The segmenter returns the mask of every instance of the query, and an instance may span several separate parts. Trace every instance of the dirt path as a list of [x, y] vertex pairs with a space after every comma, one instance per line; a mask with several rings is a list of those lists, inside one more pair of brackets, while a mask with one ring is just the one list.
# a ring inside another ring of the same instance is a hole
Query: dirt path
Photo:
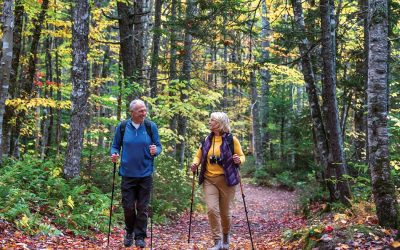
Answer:
[[[281, 234], [284, 230], [298, 228], [304, 225], [305, 221], [300, 217], [294, 214], [296, 203], [296, 195], [292, 192], [274, 189], [263, 188], [250, 185], [244, 185], [244, 191], [248, 214], [251, 227], [254, 245], [256, 249], [281, 249]], [[168, 250], [177, 249], [206, 249], [212, 245], [206, 213], [194, 213], [192, 220], [191, 243], [187, 244], [188, 238], [189, 213], [186, 213], [174, 222], [168, 225], [158, 226], [154, 226], [153, 231], [153, 249], [164, 249]], [[98, 234], [95, 239], [76, 237], [65, 235], [61, 237], [48, 237], [44, 236], [28, 237], [6, 226], [0, 234], [0, 249], [107, 249], [107, 234]], [[230, 249], [251, 249], [251, 245], [242, 196], [238, 185], [235, 204], [233, 211], [233, 222], [232, 235]], [[119, 229], [114, 229], [110, 239], [110, 245], [109, 249], [125, 249], [122, 245], [123, 234], [123, 230]], [[150, 250], [150, 237], [146, 241]]]
[[[250, 225], [252, 233], [253, 242], [256, 249], [280, 249], [281, 232], [290, 228], [300, 228], [305, 222], [301, 217], [294, 215], [296, 196], [293, 192], [271, 189], [249, 185], [244, 185], [244, 191]], [[160, 237], [154, 237], [155, 249], [206, 249], [211, 246], [213, 241], [210, 235], [209, 227], [206, 214], [200, 214], [196, 213], [192, 219], [191, 245], [187, 243], [189, 215], [187, 214], [181, 217], [179, 221], [167, 227], [157, 228], [157, 232], [164, 232], [157, 234]], [[238, 186], [236, 194], [235, 205], [233, 211], [233, 222], [231, 249], [251, 249], [251, 244], [242, 195]]]

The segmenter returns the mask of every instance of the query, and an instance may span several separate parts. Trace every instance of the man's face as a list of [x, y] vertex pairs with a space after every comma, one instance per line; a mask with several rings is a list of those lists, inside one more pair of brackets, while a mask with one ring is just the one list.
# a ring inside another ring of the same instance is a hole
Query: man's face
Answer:
[[134, 123], [140, 124], [143, 123], [145, 118], [147, 114], [147, 110], [145, 106], [146, 105], [140, 104], [136, 104], [132, 111], [131, 112], [131, 117]]

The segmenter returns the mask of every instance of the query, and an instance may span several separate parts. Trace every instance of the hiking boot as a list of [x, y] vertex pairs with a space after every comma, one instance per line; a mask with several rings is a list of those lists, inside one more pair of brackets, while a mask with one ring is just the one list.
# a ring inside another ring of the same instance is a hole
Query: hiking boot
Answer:
[[208, 248], [208, 250], [220, 250], [222, 249], [222, 245], [221, 240], [215, 240], [214, 242], [214, 246], [212, 248]]
[[133, 233], [126, 233], [124, 237], [124, 246], [127, 247], [128, 247], [132, 246], [133, 242]]
[[135, 240], [135, 245], [136, 247], [145, 248], [146, 244], [143, 238], [139, 238]]
[[223, 250], [228, 250], [229, 248], [230, 241], [230, 237], [229, 233], [227, 234], [223, 234], [222, 247]]

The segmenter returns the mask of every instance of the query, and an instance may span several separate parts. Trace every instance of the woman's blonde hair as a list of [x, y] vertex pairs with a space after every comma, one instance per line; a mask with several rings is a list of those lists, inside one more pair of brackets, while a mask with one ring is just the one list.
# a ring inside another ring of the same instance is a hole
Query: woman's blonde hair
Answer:
[[219, 126], [219, 130], [224, 133], [229, 133], [231, 132], [230, 123], [229, 119], [226, 113], [222, 112], [213, 112], [212, 114], [211, 112], [210, 118], [212, 118], [217, 121], [217, 122]]

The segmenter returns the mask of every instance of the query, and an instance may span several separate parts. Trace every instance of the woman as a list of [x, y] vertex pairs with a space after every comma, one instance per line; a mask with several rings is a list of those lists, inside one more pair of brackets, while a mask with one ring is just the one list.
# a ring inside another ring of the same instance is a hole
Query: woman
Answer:
[[222, 112], [215, 112], [210, 115], [209, 124], [210, 133], [199, 148], [191, 166], [192, 171], [196, 171], [199, 165], [201, 166], [199, 180], [199, 184], [202, 184], [208, 213], [208, 218], [215, 245], [210, 250], [229, 249], [229, 240], [231, 225], [231, 209], [235, 195], [236, 186], [240, 181], [238, 166], [245, 161], [245, 157], [238, 139], [230, 134], [230, 126], [228, 116]]

